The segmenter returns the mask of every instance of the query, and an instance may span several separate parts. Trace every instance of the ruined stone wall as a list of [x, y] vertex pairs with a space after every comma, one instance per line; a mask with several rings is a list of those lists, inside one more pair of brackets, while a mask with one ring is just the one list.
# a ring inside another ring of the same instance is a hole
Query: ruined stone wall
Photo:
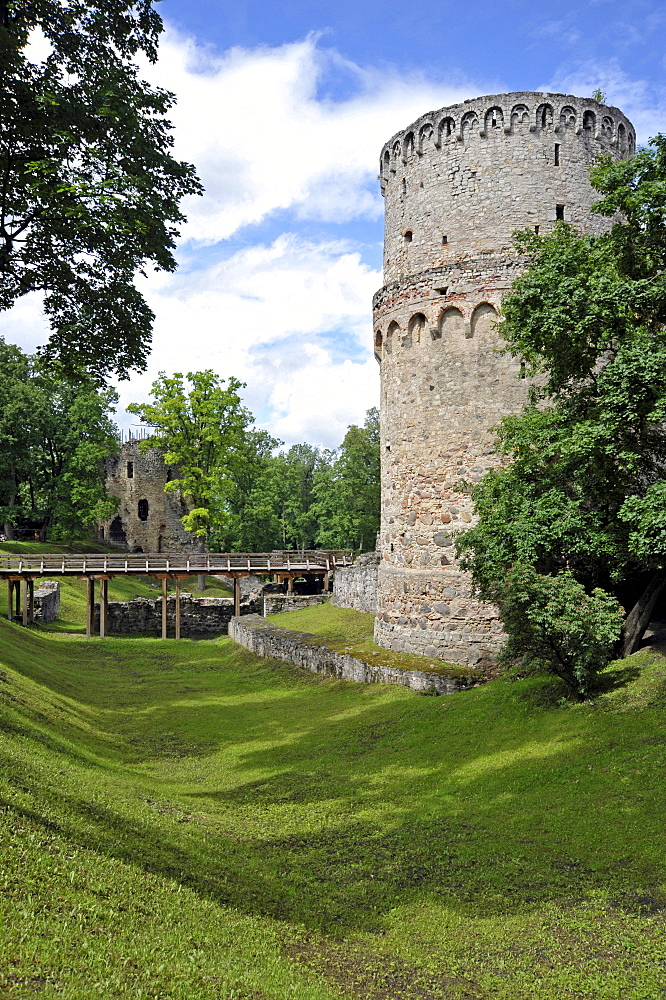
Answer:
[[35, 589], [34, 594], [34, 622], [42, 624], [47, 623], [58, 619], [60, 608], [60, 582], [51, 580], [41, 580]]
[[[234, 613], [234, 603], [232, 598], [194, 598], [192, 594], [183, 592], [181, 596], [181, 637], [226, 634], [229, 622]], [[127, 602], [108, 602], [108, 614], [107, 633], [126, 634], [135, 633], [157, 635], [161, 634], [162, 612], [162, 599], [138, 598]], [[167, 600], [167, 623], [169, 635], [173, 637], [175, 628], [175, 595], [169, 594]], [[256, 601], [248, 601], [241, 604], [241, 614], [255, 614], [260, 608]], [[99, 631], [99, 603], [95, 607], [94, 628]]]
[[336, 569], [333, 581], [333, 595], [331, 599], [331, 603], [340, 607], [351, 608], [361, 612], [376, 614], [377, 607], [377, 580], [380, 557], [380, 552], [369, 552], [358, 556], [352, 566]]
[[106, 483], [108, 494], [120, 498], [120, 506], [115, 516], [99, 526], [100, 538], [133, 552], [156, 553], [170, 551], [198, 551], [198, 540], [183, 528], [181, 519], [188, 509], [179, 493], [163, 491], [166, 484], [173, 477], [172, 470], [165, 465], [161, 451], [155, 448], [141, 453], [138, 440], [130, 440], [123, 445], [117, 458], [108, 459], [106, 463]]
[[364, 683], [387, 683], [396, 684], [423, 692], [435, 692], [440, 695], [453, 694], [469, 686], [466, 679], [449, 677], [425, 671], [407, 670], [380, 664], [369, 664], [358, 658], [329, 649], [312, 634], [293, 631], [275, 625], [258, 616], [249, 615], [244, 618], [232, 618], [229, 627], [229, 635], [234, 641], [260, 656], [290, 662], [302, 668], [322, 675]]
[[424, 116], [388, 142], [381, 156], [381, 184], [386, 201], [384, 273], [386, 284], [374, 297], [375, 353], [381, 368], [382, 513], [375, 641], [396, 650], [422, 653], [474, 666], [494, 657], [505, 638], [495, 609], [472, 598], [468, 578], [459, 569], [454, 553], [455, 535], [473, 521], [468, 487], [498, 463], [491, 429], [501, 417], [522, 407], [527, 387], [514, 360], [497, 353], [502, 344], [495, 326], [502, 298], [525, 265], [511, 245], [512, 231], [529, 226], [547, 234], [560, 216], [586, 232], [603, 232], [611, 222], [588, 211], [596, 198], [587, 173], [599, 152], [622, 158], [635, 150], [635, 134], [623, 113], [588, 100], [560, 95], [517, 93], [471, 100]]
[[288, 593], [266, 592], [263, 596], [263, 616], [299, 610], [308, 607], [326, 603], [331, 599], [328, 593], [303, 595]]

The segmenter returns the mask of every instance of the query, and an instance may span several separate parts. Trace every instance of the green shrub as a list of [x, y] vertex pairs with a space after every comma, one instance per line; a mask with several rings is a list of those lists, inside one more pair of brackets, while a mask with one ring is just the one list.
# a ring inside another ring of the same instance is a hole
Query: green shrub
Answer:
[[543, 575], [528, 566], [515, 566], [510, 570], [498, 599], [505, 629], [509, 637], [504, 656], [508, 659], [516, 659], [537, 664], [560, 677], [577, 697], [585, 697], [593, 686], [597, 674], [610, 660], [623, 627], [624, 611], [616, 599], [601, 588], [595, 588], [590, 595], [569, 571], [561, 571], [555, 575]]

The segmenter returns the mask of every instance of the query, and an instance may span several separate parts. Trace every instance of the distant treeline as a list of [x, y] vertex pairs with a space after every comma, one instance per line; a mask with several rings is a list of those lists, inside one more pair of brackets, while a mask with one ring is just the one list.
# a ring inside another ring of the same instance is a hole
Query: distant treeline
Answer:
[[[327, 450], [300, 443], [284, 451], [280, 441], [253, 426], [254, 419], [237, 394], [243, 385], [231, 377], [226, 383], [211, 371], [160, 377], [153, 385], [151, 403], [131, 405], [130, 411], [139, 415], [150, 433], [140, 447], [161, 447], [167, 462], [179, 471], [167, 488], [181, 491], [190, 509], [183, 523], [211, 548], [223, 551], [263, 551], [278, 548], [374, 548], [379, 522], [380, 496], [379, 457], [379, 416], [376, 408], [369, 410], [363, 426], [350, 426], [339, 449]], [[118, 501], [105, 493], [104, 459], [119, 451], [119, 431], [113, 421], [117, 394], [84, 376], [59, 375], [39, 360], [0, 340], [0, 520], [5, 536], [11, 539], [19, 529], [38, 532], [43, 541], [81, 538], [114, 513]]]

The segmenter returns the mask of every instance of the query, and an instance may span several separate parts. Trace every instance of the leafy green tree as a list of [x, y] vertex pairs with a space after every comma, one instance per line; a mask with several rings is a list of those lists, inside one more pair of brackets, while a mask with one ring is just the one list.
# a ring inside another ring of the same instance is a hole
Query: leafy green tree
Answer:
[[190, 511], [182, 518], [184, 527], [198, 537], [204, 546], [209, 544], [213, 533], [223, 533], [230, 521], [230, 504], [247, 461], [246, 431], [253, 415], [242, 405], [238, 391], [244, 385], [232, 376], [226, 383], [211, 370], [187, 373], [188, 386], [180, 372], [168, 377], [162, 372], [152, 386], [152, 403], [131, 404], [126, 408], [151, 427], [151, 437], [141, 444], [143, 448], [158, 447], [163, 451], [165, 463], [175, 467], [178, 475], [164, 487], [170, 491], [181, 491]]
[[30, 378], [30, 359], [17, 347], [6, 344], [0, 337], [0, 518], [5, 536], [11, 539], [15, 522], [23, 515], [19, 492], [22, 483], [29, 476], [32, 451], [34, 443], [34, 422], [31, 415], [39, 404], [38, 395]]
[[119, 502], [106, 494], [104, 460], [118, 451], [118, 431], [111, 417], [118, 398], [114, 389], [98, 390], [91, 380], [69, 380], [38, 369], [35, 381], [43, 404], [33, 414], [36, 443], [33, 452], [30, 474], [22, 490], [26, 507], [29, 499], [31, 516], [42, 521], [41, 537], [44, 541], [47, 535], [54, 540], [66, 540], [112, 516]]
[[337, 455], [330, 456], [330, 462], [323, 463], [316, 473], [313, 491], [316, 499], [312, 511], [318, 522], [317, 543], [324, 548], [352, 548], [359, 550], [374, 548], [380, 515], [380, 469], [379, 414], [376, 407], [367, 412], [363, 427], [350, 425]]
[[276, 478], [274, 452], [282, 443], [263, 430], [251, 429], [244, 435], [244, 460], [237, 469], [234, 481], [234, 486], [229, 498], [229, 518], [223, 529], [214, 533], [212, 545], [222, 551], [268, 551], [281, 546], [278, 493], [281, 485]]
[[43, 363], [0, 341], [0, 507], [6, 535], [11, 538], [16, 524], [25, 518], [42, 521], [42, 537], [65, 538], [78, 534], [111, 514], [115, 506], [105, 493], [103, 460], [117, 449], [117, 430], [111, 419], [117, 396], [113, 390], [99, 391], [92, 381], [81, 377], [71, 380], [44, 369]]
[[604, 195], [595, 210], [612, 217], [619, 209], [625, 216], [605, 235], [590, 238], [561, 223], [549, 237], [520, 233], [516, 245], [532, 262], [505, 301], [501, 328], [510, 352], [524, 360], [526, 374], [536, 378], [524, 413], [504, 419], [498, 429], [498, 449], [510, 464], [488, 475], [473, 491], [479, 522], [459, 540], [459, 549], [481, 595], [503, 607], [502, 588], [513, 566], [529, 566], [542, 574], [555, 575], [566, 570], [590, 592], [600, 587], [619, 596], [628, 610], [622, 645], [625, 654], [637, 649], [657, 599], [666, 584], [666, 547], [657, 543], [666, 529], [663, 504], [666, 457], [666, 278], [662, 265], [666, 252], [666, 138], [660, 136], [631, 160], [615, 163], [607, 159], [591, 173], [593, 185]]
[[538, 573], [532, 566], [514, 565], [507, 574], [496, 600], [501, 605], [504, 624], [509, 637], [504, 652], [505, 658], [535, 664], [560, 677], [579, 698], [589, 694], [598, 672], [609, 660], [623, 628], [624, 612], [617, 600], [601, 588], [594, 588], [590, 595], [569, 570], [563, 570], [554, 575]]
[[[169, 271], [176, 269], [173, 251], [182, 215], [177, 205], [184, 195], [202, 191], [192, 166], [171, 157], [171, 127], [165, 116], [175, 99], [170, 93], [150, 87], [140, 77], [134, 58], [141, 53], [154, 63], [162, 23], [149, 0], [0, 0], [0, 309], [10, 308], [19, 297], [33, 291], [44, 293], [44, 308], [53, 332], [44, 353], [71, 373], [83, 368], [102, 380], [112, 371], [125, 378], [131, 368], [144, 369], [154, 316], [133, 282], [148, 264]], [[30, 61], [28, 43], [34, 30], [41, 31], [51, 52], [41, 64]]]

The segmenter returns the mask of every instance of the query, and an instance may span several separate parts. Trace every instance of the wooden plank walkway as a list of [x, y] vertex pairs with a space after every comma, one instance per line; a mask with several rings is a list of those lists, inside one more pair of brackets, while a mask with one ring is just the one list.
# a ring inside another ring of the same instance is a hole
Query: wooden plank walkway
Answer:
[[0, 578], [32, 578], [47, 576], [127, 575], [188, 574], [207, 574], [298, 573], [320, 573], [332, 571], [337, 567], [351, 565], [354, 556], [347, 550], [281, 550], [268, 553], [180, 553], [126, 554], [122, 553], [84, 554], [0, 554]]
[[174, 580], [176, 588], [176, 638], [180, 638], [180, 580], [190, 574], [231, 576], [234, 581], [234, 614], [240, 614], [240, 578], [254, 574], [273, 574], [280, 583], [286, 580], [291, 591], [294, 578], [306, 574], [323, 574], [326, 591], [330, 585], [330, 573], [339, 567], [352, 565], [354, 554], [347, 550], [279, 550], [268, 553], [115, 553], [61, 554], [0, 554], [0, 576], [8, 583], [8, 619], [20, 616], [24, 625], [32, 624], [34, 604], [34, 581], [40, 577], [66, 576], [87, 579], [86, 635], [91, 636], [94, 630], [95, 580], [100, 582], [100, 636], [105, 637], [108, 615], [108, 579], [120, 575], [150, 575], [162, 580], [162, 638], [166, 638], [168, 580]]

